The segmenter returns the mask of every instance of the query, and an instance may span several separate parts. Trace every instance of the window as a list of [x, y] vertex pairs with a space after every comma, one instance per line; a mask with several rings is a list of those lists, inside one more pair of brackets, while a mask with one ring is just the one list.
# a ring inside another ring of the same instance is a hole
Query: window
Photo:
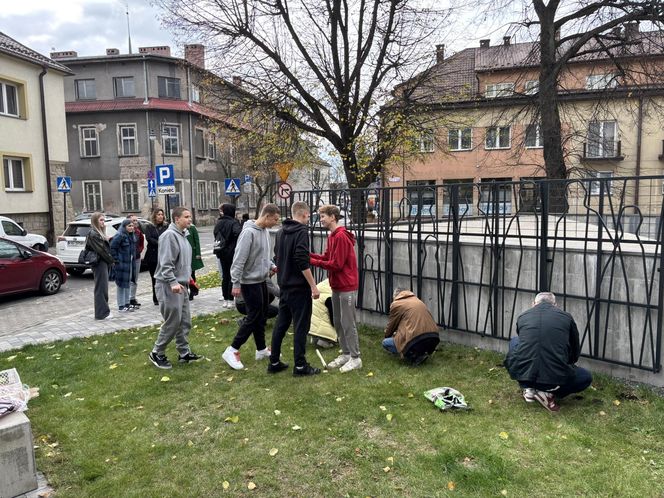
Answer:
[[96, 126], [79, 126], [80, 149], [81, 157], [99, 157], [99, 138]]
[[485, 140], [485, 149], [505, 149], [510, 148], [511, 130], [509, 126], [504, 127], [491, 127], [487, 128]]
[[162, 141], [163, 151], [165, 155], [180, 155], [180, 129], [179, 125], [165, 124], [162, 127]]
[[196, 85], [192, 85], [191, 89], [192, 99], [193, 102], [200, 103], [201, 101], [201, 95], [200, 88]]
[[201, 210], [207, 209], [208, 204], [207, 203], [207, 196], [206, 181], [197, 181], [198, 201], [198, 209]]
[[450, 129], [448, 135], [449, 150], [470, 150], [472, 147], [472, 128], [465, 128], [463, 129]]
[[538, 93], [539, 91], [539, 81], [537, 80], [530, 80], [525, 82], [524, 89], [524, 93], [527, 95], [534, 95]]
[[180, 79], [176, 78], [158, 77], [158, 93], [159, 97], [164, 98], [169, 98], [180, 99]]
[[414, 180], [412, 181], [407, 181], [407, 194], [411, 207], [410, 216], [416, 216], [419, 214], [426, 216], [435, 216], [436, 194], [435, 180]]
[[99, 211], [103, 212], [102, 201], [101, 186], [101, 182], [97, 181], [83, 181], [84, 203], [84, 209], [87, 211]]
[[590, 158], [610, 158], [616, 156], [616, 151], [617, 123], [614, 121], [597, 121], [589, 123], [588, 141], [586, 153], [586, 156]]
[[511, 205], [512, 189], [511, 178], [488, 178], [486, 179], [481, 179], [479, 188], [480, 192], [480, 198], [479, 209], [481, 214], [488, 214], [493, 213], [496, 208], [498, 213], [511, 213]]
[[215, 181], [211, 181], [209, 189], [210, 189], [210, 209], [214, 209], [219, 206], [219, 182]]
[[116, 98], [129, 97], [135, 97], [134, 77], [117, 77], [113, 79], [114, 83], [114, 88]]
[[19, 250], [18, 246], [17, 246], [9, 241], [4, 240], [0, 240], [0, 259], [18, 259], [22, 258], [21, 253]]
[[[602, 182], [596, 181], [590, 181], [590, 195], [599, 195], [601, 187], [600, 184], [604, 182], [604, 194], [611, 195], [611, 180], [606, 180]], [[589, 178], [605, 179], [609, 179], [613, 177], [613, 172], [607, 171], [589, 171]]]
[[185, 205], [185, 197], [183, 188], [183, 184], [182, 180], [175, 180], [175, 187], [176, 193], [178, 196], [180, 200], [179, 205]]
[[424, 153], [429, 153], [434, 151], [434, 139], [432, 131], [425, 131], [419, 134], [421, 135], [416, 139], [416, 147], [419, 152]]
[[4, 182], [5, 191], [18, 192], [26, 191], [25, 172], [24, 161], [22, 158], [8, 157], [4, 157], [3, 160]]
[[139, 200], [138, 181], [122, 181], [122, 195], [123, 211], [128, 212], [134, 212], [139, 211]]
[[473, 184], [474, 180], [471, 178], [466, 179], [444, 180], [443, 183], [444, 187], [442, 191], [443, 197], [443, 214], [447, 216], [450, 212], [452, 203], [453, 189], [458, 190], [458, 216], [471, 215], [473, 211]]
[[486, 85], [486, 90], [485, 97], [488, 98], [505, 97], [513, 95], [515, 86], [514, 83], [501, 83], [497, 84], [490, 84]]
[[614, 74], [600, 74], [596, 75], [591, 75], [587, 76], [586, 81], [586, 89], [591, 90], [597, 90], [609, 88], [615, 88], [617, 85], [617, 80]]
[[196, 157], [202, 158], [206, 156], [204, 156], [206, 144], [205, 143], [204, 130], [200, 129], [195, 129], [195, 153]]
[[210, 159], [216, 159], [216, 155], [215, 134], [210, 133], [208, 137], [207, 144], [207, 157]]
[[17, 117], [19, 117], [18, 90], [15, 85], [3, 82], [0, 81], [0, 114]]
[[541, 129], [539, 124], [531, 124], [526, 127], [525, 140], [525, 148], [538, 148], [542, 147]]
[[75, 80], [76, 100], [89, 100], [96, 99], [96, 85], [94, 79], [82, 79], [80, 80]]
[[119, 152], [121, 156], [130, 156], [137, 155], [136, 124], [120, 124], [118, 126]]

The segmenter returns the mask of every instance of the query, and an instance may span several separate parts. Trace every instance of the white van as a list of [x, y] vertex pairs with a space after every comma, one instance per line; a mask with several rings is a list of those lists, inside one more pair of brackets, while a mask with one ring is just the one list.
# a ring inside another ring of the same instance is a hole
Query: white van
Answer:
[[30, 234], [16, 222], [10, 218], [4, 216], [0, 216], [0, 236], [22, 244], [37, 250], [45, 252], [48, 250], [48, 245], [47, 240], [44, 236], [36, 234]]

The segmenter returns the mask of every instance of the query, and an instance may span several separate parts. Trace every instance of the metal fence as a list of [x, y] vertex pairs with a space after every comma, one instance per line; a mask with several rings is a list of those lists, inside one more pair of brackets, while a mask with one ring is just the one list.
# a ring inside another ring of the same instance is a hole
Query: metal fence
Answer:
[[290, 201], [303, 200], [312, 206], [311, 246], [316, 253], [323, 250], [326, 236], [315, 215], [316, 207], [329, 202], [340, 206], [345, 216], [342, 222], [356, 235], [360, 280], [358, 308], [387, 314], [395, 287], [410, 289], [427, 302], [439, 326], [506, 340], [515, 334], [516, 317], [529, 306], [537, 291], [554, 291], [560, 307], [572, 313], [580, 329], [583, 355], [597, 360], [657, 372], [661, 367], [663, 280], [658, 277], [662, 266], [664, 176], [559, 180], [496, 181], [475, 183], [445, 182], [441, 185], [417, 185], [376, 189], [293, 192]]

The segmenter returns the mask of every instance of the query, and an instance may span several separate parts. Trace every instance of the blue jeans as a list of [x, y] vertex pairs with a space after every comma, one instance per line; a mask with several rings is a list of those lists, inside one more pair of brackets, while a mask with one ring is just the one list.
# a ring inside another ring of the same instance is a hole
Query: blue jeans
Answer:
[[129, 304], [130, 300], [130, 287], [124, 288], [120, 287], [116, 285], [117, 293], [117, 300], [118, 308], [120, 309]]
[[392, 354], [398, 354], [395, 343], [393, 337], [391, 337], [383, 339], [382, 343], [382, 347], [387, 351]]
[[[592, 382], [592, 376], [589, 371], [581, 367], [573, 366], [574, 370], [574, 375], [566, 384], [558, 385], [541, 384], [532, 382], [519, 382], [520, 388], [533, 388], [537, 390], [551, 392], [558, 398], [563, 398], [571, 394], [581, 392], [590, 386]], [[511, 351], [517, 347], [519, 343], [519, 337], [517, 336], [510, 339], [509, 350]]]

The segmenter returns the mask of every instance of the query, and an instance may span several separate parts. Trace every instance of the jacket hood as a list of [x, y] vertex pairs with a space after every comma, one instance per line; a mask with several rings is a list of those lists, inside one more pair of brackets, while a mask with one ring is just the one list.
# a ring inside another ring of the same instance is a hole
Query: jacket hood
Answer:
[[355, 242], [355, 238], [353, 233], [349, 231], [344, 227], [343, 226], [339, 226], [333, 233], [334, 236], [344, 236], [348, 238], [354, 245]]
[[249, 220], [244, 224], [243, 229], [245, 229], [262, 230], [261, 228], [257, 226], [255, 220]]
[[282, 227], [283, 232], [291, 234], [297, 232], [301, 230], [308, 230], [307, 226], [292, 219], [288, 219], [283, 222]]
[[411, 297], [416, 295], [411, 291], [407, 290], [403, 290], [405, 291], [401, 291], [395, 298], [395, 300], [403, 299]]

